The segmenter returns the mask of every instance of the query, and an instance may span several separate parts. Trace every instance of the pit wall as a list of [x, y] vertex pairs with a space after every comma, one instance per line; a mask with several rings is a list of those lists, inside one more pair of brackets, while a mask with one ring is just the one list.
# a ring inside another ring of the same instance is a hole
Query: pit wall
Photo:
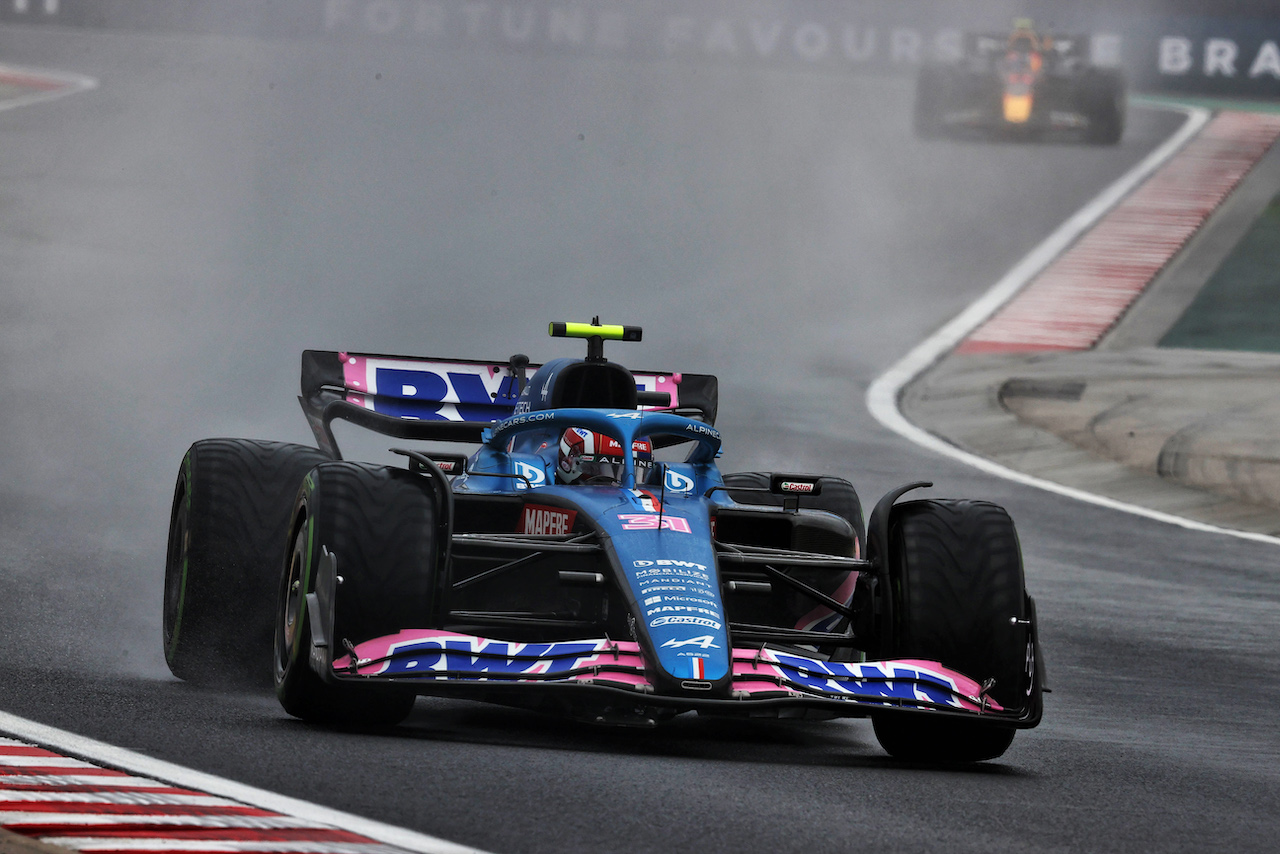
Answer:
[[1140, 92], [1259, 98], [1280, 98], [1280, 3], [1265, 0], [1141, 0], [1120, 4], [1089, 0], [1065, 3], [1042, 0], [969, 2], [965, 0], [535, 0], [117, 0], [0, 0], [0, 25], [197, 33], [316, 40], [372, 40], [438, 49], [478, 49], [658, 60], [670, 59], [841, 74], [874, 73], [911, 74], [927, 57], [954, 54], [963, 31], [1005, 31], [1015, 15], [1028, 15], [1059, 33], [1092, 33], [1094, 60], [1123, 67], [1134, 89]]

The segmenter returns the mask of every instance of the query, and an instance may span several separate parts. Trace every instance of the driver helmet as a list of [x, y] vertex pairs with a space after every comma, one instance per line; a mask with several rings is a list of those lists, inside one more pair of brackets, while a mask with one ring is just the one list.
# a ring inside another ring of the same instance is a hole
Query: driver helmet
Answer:
[[1033, 53], [1042, 50], [1042, 37], [1037, 33], [1032, 19], [1015, 19], [1011, 33], [1008, 39], [1008, 49], [1012, 51]]
[[[556, 475], [562, 484], [620, 484], [625, 466], [624, 449], [620, 442], [605, 434], [577, 427], [565, 429], [560, 441]], [[632, 448], [636, 470], [636, 483], [646, 482], [652, 467], [652, 442], [647, 438], [633, 439]]]

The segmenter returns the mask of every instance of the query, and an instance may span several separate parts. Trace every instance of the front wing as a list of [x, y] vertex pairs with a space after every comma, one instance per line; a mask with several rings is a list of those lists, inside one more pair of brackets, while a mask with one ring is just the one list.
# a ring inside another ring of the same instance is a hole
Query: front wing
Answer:
[[970, 80], [966, 91], [956, 94], [938, 113], [937, 120], [942, 127], [958, 130], [1013, 133], [1059, 131], [1079, 131], [1090, 127], [1090, 117], [1079, 93], [1067, 82], [1057, 81], [1039, 86], [1035, 94], [1031, 112], [1024, 122], [1013, 122], [1006, 119], [1003, 112], [1000, 87], [989, 81]]
[[646, 676], [644, 659], [637, 643], [604, 639], [531, 643], [502, 641], [438, 630], [407, 630], [356, 645], [352, 652], [333, 661], [328, 677], [338, 682], [393, 683], [430, 695], [481, 696], [500, 686], [507, 691], [594, 691], [629, 697], [646, 706], [748, 713], [789, 706], [815, 708], [839, 716], [863, 717], [888, 708], [986, 719], [994, 724], [1024, 728], [1038, 724], [1039, 715], [1031, 710], [1006, 710], [988, 696], [977, 682], [936, 662], [907, 659], [865, 662], [833, 662], [773, 648], [734, 648], [730, 698], [662, 697]]

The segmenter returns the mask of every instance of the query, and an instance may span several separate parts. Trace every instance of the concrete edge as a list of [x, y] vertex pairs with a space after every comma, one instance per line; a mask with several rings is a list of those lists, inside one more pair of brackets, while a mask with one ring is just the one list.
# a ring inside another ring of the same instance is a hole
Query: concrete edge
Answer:
[[939, 434], [920, 427], [905, 417], [899, 406], [907, 386], [943, 360], [964, 337], [1021, 290], [1028, 282], [1127, 194], [1178, 152], [1207, 124], [1212, 114], [1206, 109], [1180, 105], [1151, 106], [1183, 112], [1188, 118], [1179, 131], [1065, 222], [972, 305], [930, 337], [916, 346], [871, 383], [864, 398], [867, 408], [882, 426], [925, 448], [996, 476], [1088, 503], [1190, 529], [1280, 545], [1280, 538], [1210, 524], [1075, 488], [1021, 472], [966, 450]]
[[[1145, 460], [1142, 469], [1094, 449], [1086, 449], [1021, 418], [1006, 405], [1000, 393], [1010, 379], [1047, 388], [1071, 384], [1092, 387], [1095, 377], [1105, 382], [1118, 367], [1122, 373], [1163, 380], [1161, 371], [1132, 363], [1119, 366], [1104, 364], [1093, 350], [1065, 357], [1056, 355], [1028, 358], [1019, 354], [974, 354], [949, 358], [906, 388], [899, 405], [914, 423], [930, 426], [956, 448], [1018, 474], [1023, 483], [1041, 479], [1057, 486], [1056, 493], [1085, 492], [1108, 506], [1129, 505], [1145, 510], [1140, 514], [1187, 527], [1280, 544], [1280, 517], [1275, 508], [1241, 499], [1242, 490], [1210, 489], [1207, 483], [1197, 482], [1195, 472], [1176, 478], [1160, 476], [1156, 459]], [[1205, 373], [1202, 381], [1218, 385], [1229, 370]], [[1164, 372], [1181, 385], [1185, 381], [1174, 365]], [[1189, 451], [1207, 458], [1214, 446], [1207, 444]], [[1080, 419], [1097, 413], [1090, 410], [1076, 413]]]
[[29, 837], [0, 828], [0, 854], [67, 854], [68, 849], [60, 846], [54, 845]]

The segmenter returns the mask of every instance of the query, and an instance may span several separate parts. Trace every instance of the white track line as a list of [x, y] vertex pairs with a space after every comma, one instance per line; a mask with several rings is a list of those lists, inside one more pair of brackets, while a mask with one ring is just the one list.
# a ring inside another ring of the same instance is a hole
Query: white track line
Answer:
[[53, 81], [60, 85], [60, 88], [37, 92], [0, 101], [0, 111], [46, 102], [99, 87], [98, 81], [91, 77], [67, 72], [53, 71], [0, 64], [0, 78], [6, 73], [21, 75]]
[[0, 731], [41, 746], [64, 752], [125, 771], [166, 782], [178, 787], [202, 791], [299, 819], [321, 823], [419, 854], [485, 854], [479, 850], [420, 833], [249, 786], [150, 757], [0, 711]]
[[1280, 545], [1280, 537], [1229, 529], [1134, 505], [1022, 473], [964, 450], [908, 421], [897, 406], [903, 388], [944, 356], [1015, 295], [1116, 204], [1184, 146], [1210, 120], [1211, 112], [1203, 108], [1151, 105], [1158, 109], [1170, 109], [1186, 113], [1188, 117], [1177, 133], [1073, 215], [1007, 273], [977, 301], [879, 376], [869, 387], [865, 402], [872, 415], [884, 426], [919, 445], [993, 475], [1089, 503], [1194, 530], [1227, 535], [1243, 539]]

